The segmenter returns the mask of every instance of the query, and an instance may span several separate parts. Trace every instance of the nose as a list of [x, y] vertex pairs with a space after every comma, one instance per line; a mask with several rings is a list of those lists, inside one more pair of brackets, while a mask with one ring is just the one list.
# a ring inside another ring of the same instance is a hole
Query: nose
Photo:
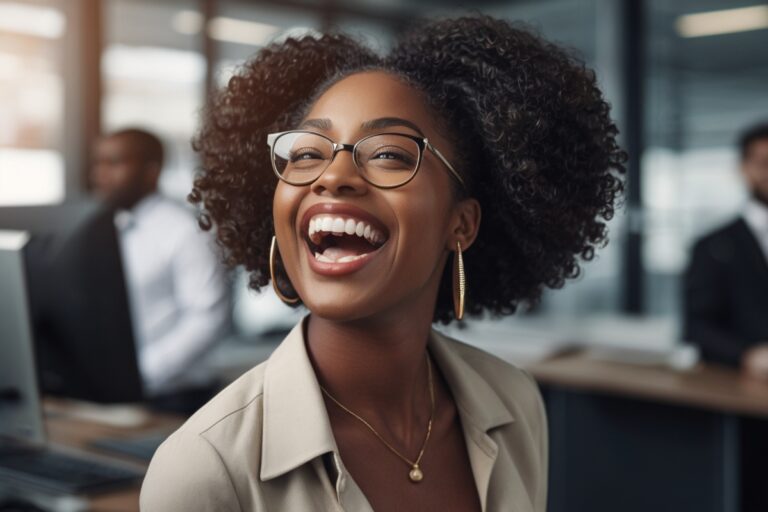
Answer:
[[311, 186], [314, 193], [321, 195], [325, 194], [338, 195], [361, 195], [366, 193], [369, 185], [362, 177], [358, 171], [354, 162], [352, 151], [345, 148], [337, 151], [331, 162], [321, 175]]

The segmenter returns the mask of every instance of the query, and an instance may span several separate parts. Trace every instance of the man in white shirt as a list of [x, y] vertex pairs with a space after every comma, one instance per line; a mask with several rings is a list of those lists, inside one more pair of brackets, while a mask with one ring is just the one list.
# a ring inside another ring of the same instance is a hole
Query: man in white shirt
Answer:
[[193, 214], [187, 208], [158, 193], [158, 182], [163, 164], [163, 146], [157, 137], [143, 130], [127, 129], [104, 136], [95, 145], [91, 182], [95, 194], [116, 209], [115, 222], [119, 237], [136, 341], [139, 366], [146, 392], [155, 403], [189, 412], [209, 399], [213, 390], [213, 379], [202, 364], [204, 356], [227, 332], [231, 319], [229, 289], [225, 271], [218, 258], [212, 237], [199, 228]]
[[741, 170], [750, 192], [750, 198], [741, 216], [732, 222], [697, 241], [685, 276], [684, 308], [685, 312], [684, 324], [685, 338], [700, 345], [705, 358], [741, 367], [745, 374], [768, 381], [768, 123], [748, 129], [740, 138]]

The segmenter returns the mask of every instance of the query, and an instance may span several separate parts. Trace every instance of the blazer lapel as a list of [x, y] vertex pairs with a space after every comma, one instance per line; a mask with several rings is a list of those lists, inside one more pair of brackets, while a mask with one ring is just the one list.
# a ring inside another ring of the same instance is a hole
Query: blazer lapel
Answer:
[[735, 233], [741, 250], [743, 250], [748, 257], [750, 268], [754, 270], [755, 279], [763, 280], [764, 286], [768, 286], [768, 256], [764, 252], [751, 228], [750, 228], [742, 217], [737, 224], [738, 228]]

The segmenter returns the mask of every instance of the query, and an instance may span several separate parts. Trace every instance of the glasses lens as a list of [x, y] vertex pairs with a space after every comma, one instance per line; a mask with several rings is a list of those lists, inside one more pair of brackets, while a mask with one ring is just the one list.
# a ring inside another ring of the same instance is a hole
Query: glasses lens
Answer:
[[357, 164], [370, 182], [380, 186], [390, 187], [399, 185], [409, 180], [416, 171], [419, 161], [420, 151], [418, 143], [410, 138], [399, 135], [381, 134], [363, 140], [357, 147], [355, 156]]
[[333, 151], [332, 142], [318, 135], [305, 132], [288, 132], [277, 138], [274, 143], [273, 159], [275, 168], [281, 177], [289, 183], [300, 184], [311, 182], [319, 176], [331, 160]]

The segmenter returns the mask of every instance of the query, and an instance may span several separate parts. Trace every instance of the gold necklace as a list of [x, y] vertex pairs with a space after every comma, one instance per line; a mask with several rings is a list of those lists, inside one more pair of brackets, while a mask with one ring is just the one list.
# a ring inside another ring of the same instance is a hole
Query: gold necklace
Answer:
[[411, 468], [408, 475], [411, 481], [415, 483], [422, 481], [423, 477], [423, 472], [419, 466], [421, 460], [431, 433], [435, 410], [435, 405], [434, 388], [431, 363], [427, 354], [428, 379], [431, 404], [431, 410], [425, 438], [417, 458], [413, 461], [404, 456], [380, 435], [369, 422], [343, 405], [335, 398], [322, 386], [320, 387], [324, 394], [327, 396], [341, 408], [364, 424], [369, 429], [394, 453], [401, 459], [407, 463]]

